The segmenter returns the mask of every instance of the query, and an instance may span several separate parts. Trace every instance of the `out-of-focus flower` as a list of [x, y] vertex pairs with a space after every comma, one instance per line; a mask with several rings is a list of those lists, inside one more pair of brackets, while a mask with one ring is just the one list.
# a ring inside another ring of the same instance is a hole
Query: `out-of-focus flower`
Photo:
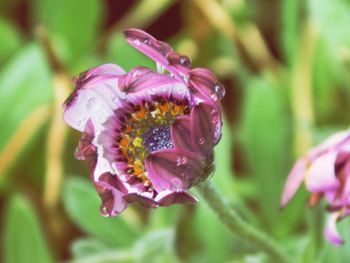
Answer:
[[92, 180], [102, 200], [101, 213], [106, 216], [114, 216], [122, 212], [130, 203], [137, 202], [147, 207], [167, 206], [176, 203], [194, 202], [198, 200], [188, 193], [188, 189], [206, 179], [214, 169], [213, 147], [220, 141], [222, 122], [219, 100], [224, 96], [225, 90], [211, 71], [204, 68], [191, 68], [191, 63], [188, 57], [178, 54], [166, 43], [157, 40], [145, 32], [137, 29], [129, 29], [124, 32], [127, 41], [134, 47], [157, 62], [157, 71], [142, 67], [135, 67], [127, 73], [118, 65], [107, 64], [96, 67], [80, 74], [75, 80], [76, 88], [64, 104], [65, 111], [63, 117], [66, 123], [83, 133], [75, 154], [78, 159], [85, 159], [89, 166]]
[[332, 243], [336, 245], [340, 245], [344, 242], [341, 238], [336, 228], [336, 222], [350, 213], [350, 130], [339, 132], [333, 135], [320, 145], [310, 150], [307, 155], [296, 162], [286, 181], [281, 201], [281, 206], [284, 207], [294, 195], [304, 179], [307, 190], [312, 193], [308, 203], [310, 207], [314, 206], [324, 197], [328, 203], [327, 209], [330, 213], [324, 231], [325, 238]]

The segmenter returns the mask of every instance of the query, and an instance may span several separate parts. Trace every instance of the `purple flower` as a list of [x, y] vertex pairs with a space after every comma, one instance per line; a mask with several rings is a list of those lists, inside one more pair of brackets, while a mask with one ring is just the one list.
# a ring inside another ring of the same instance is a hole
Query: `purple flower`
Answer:
[[339, 234], [336, 228], [336, 222], [350, 213], [350, 130], [339, 132], [333, 135], [320, 145], [310, 150], [307, 155], [296, 162], [286, 181], [281, 201], [281, 206], [284, 207], [294, 195], [304, 179], [307, 190], [312, 193], [308, 203], [311, 208], [319, 202], [322, 197], [328, 202], [328, 206], [327, 210], [330, 212], [324, 232], [325, 238], [332, 243], [336, 245], [340, 245], [344, 243]]
[[75, 154], [76, 158], [86, 160], [90, 169], [91, 179], [102, 200], [101, 213], [106, 216], [114, 216], [119, 214], [131, 203], [136, 202], [148, 207], [166, 206], [177, 203], [195, 202], [198, 200], [188, 193], [188, 189], [206, 179], [214, 169], [213, 147], [220, 141], [222, 122], [219, 100], [224, 96], [224, 88], [210, 70], [203, 68], [191, 68], [191, 63], [188, 57], [178, 54], [167, 44], [138, 29], [129, 29], [124, 32], [127, 41], [134, 47], [155, 61], [157, 65], [158, 71], [143, 67], [135, 67], [126, 73], [119, 65], [107, 64], [96, 67], [80, 74], [75, 80], [76, 88], [63, 105], [65, 109], [63, 116], [66, 123], [83, 133]]

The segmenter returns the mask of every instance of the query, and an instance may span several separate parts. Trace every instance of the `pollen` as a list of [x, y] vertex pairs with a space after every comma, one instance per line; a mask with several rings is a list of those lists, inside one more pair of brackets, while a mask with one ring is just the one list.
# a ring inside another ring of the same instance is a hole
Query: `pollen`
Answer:
[[126, 174], [132, 175], [141, 180], [145, 186], [150, 186], [151, 184], [144, 166], [144, 161], [151, 152], [167, 148], [173, 148], [173, 144], [170, 132], [170, 127], [174, 121], [178, 116], [185, 115], [189, 113], [188, 101], [172, 101], [156, 100], [151, 102], [144, 102], [140, 105], [135, 106], [133, 111], [126, 115], [127, 117], [118, 137], [117, 142], [121, 158], [126, 160], [127, 166], [125, 169]]

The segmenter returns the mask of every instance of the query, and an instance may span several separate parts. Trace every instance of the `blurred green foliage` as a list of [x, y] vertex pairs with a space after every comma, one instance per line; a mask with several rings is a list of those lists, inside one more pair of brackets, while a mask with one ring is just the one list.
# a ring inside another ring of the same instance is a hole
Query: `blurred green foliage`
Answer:
[[[156, 35], [169, 31], [169, 41], [181, 52], [192, 56], [194, 65], [211, 68], [226, 85], [227, 93], [223, 105], [225, 120], [222, 139], [216, 149], [216, 174], [211, 180], [217, 185], [226, 201], [241, 213], [242, 217], [263, 229], [294, 257], [296, 262], [350, 262], [348, 243], [339, 248], [324, 242], [322, 235], [324, 212], [323, 204], [316, 210], [305, 210], [306, 192], [300, 189], [298, 196], [281, 212], [278, 207], [283, 184], [299, 149], [295, 141], [297, 127], [306, 134], [310, 134], [312, 142], [304, 141], [305, 148], [322, 140], [331, 133], [349, 126], [350, 94], [350, 2], [346, 0], [324, 1], [313, 0], [256, 1], [213, 0], [199, 1], [159, 1], [157, 6], [145, 8], [142, 20], [137, 8], [125, 8], [124, 20], [114, 16], [112, 1], [84, 0], [30, 0], [12, 1], [4, 0], [0, 6], [0, 123], [0, 167], [1, 259], [7, 263], [68, 261], [90, 263], [119, 262], [271, 262], [264, 254], [230, 234], [217, 217], [202, 200], [196, 206], [176, 206], [148, 211], [135, 207], [116, 218], [102, 218], [99, 213], [100, 200], [90, 181], [86, 170], [78, 160], [64, 162], [70, 155], [73, 160], [73, 151], [79, 135], [72, 131], [57, 144], [66, 143], [66, 149], [59, 164], [64, 168], [63, 185], [55, 207], [48, 207], [45, 202], [46, 174], [49, 152], [43, 152], [54, 116], [55, 104], [60, 103], [55, 79], [60, 72], [53, 66], [40, 32], [46, 32], [55, 52], [64, 66], [66, 77], [71, 77], [97, 64], [116, 63], [128, 70], [137, 65], [155, 68], [154, 63], [130, 47], [123, 39], [120, 26], [151, 28]], [[302, 92], [295, 97], [293, 84], [296, 68], [301, 65], [307, 68], [306, 77], [310, 82], [299, 88]], [[210, 17], [204, 10], [214, 2], [229, 20], [220, 20], [221, 15]], [[341, 233], [349, 243], [350, 219], [344, 219], [340, 224]], [[298, 108], [312, 109], [311, 117], [301, 124]], [[312, 48], [303, 51], [302, 41], [305, 36], [312, 39]], [[182, 21], [176, 30], [169, 26], [178, 18]], [[35, 115], [36, 110], [44, 106], [48, 114]], [[25, 24], [19, 11], [21, 6], [25, 7]], [[155, 2], [143, 0], [134, 3], [140, 6]], [[303, 96], [309, 92], [313, 96], [308, 100]], [[124, 6], [126, 1], [114, 1]], [[262, 13], [276, 9], [277, 13]], [[147, 21], [147, 25], [139, 25], [140, 21]], [[312, 58], [304, 62], [303, 57]]]

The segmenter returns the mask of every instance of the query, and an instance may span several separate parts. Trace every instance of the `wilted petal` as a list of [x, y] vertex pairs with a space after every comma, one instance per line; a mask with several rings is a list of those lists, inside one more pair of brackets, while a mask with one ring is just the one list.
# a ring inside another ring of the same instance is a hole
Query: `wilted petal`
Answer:
[[194, 203], [198, 202], [198, 199], [193, 196], [187, 192], [185, 191], [173, 191], [175, 192], [169, 191], [163, 191], [157, 195], [156, 200], [160, 206], [168, 206], [173, 204], [177, 204]]
[[101, 198], [102, 202], [100, 209], [101, 213], [106, 216], [113, 216], [117, 215], [123, 211], [128, 205], [123, 199], [123, 197], [127, 192], [126, 188], [117, 176], [113, 175], [110, 173], [104, 173], [99, 177], [99, 181], [95, 182], [95, 186]]
[[306, 176], [306, 180], [305, 181], [307, 189], [312, 192], [321, 192], [333, 190], [339, 187], [339, 182], [337, 179], [335, 172], [335, 164], [337, 153], [330, 153], [325, 155], [321, 156], [314, 161], [311, 165]]
[[96, 159], [97, 152], [97, 148], [92, 142], [95, 136], [95, 133], [93, 125], [91, 121], [92, 120], [88, 120], [83, 134], [80, 139], [77, 147], [74, 153], [74, 156], [79, 160]]
[[202, 157], [194, 153], [178, 149], [164, 149], [151, 153], [145, 160], [145, 166], [154, 189], [158, 192], [169, 190], [173, 191], [178, 190], [184, 190], [189, 188], [200, 181], [203, 167], [203, 162]]
[[339, 215], [339, 213], [333, 213], [328, 217], [327, 222], [324, 231], [324, 235], [326, 239], [330, 242], [335, 245], [342, 245], [344, 242], [341, 238], [336, 227], [336, 223]]
[[174, 122], [171, 127], [171, 135], [173, 143], [175, 147], [175, 148], [182, 149], [190, 151], [193, 150], [192, 140], [191, 139], [190, 120], [189, 116], [179, 116]]
[[305, 159], [299, 159], [295, 164], [287, 179], [286, 183], [285, 183], [283, 192], [280, 204], [281, 207], [284, 207], [290, 200], [293, 197], [297, 190], [300, 186], [305, 176], [306, 168], [307, 170], [307, 163]]
[[128, 203], [137, 203], [147, 208], [154, 208], [158, 207], [158, 206], [157, 202], [153, 199], [149, 197], [143, 195], [139, 193], [129, 193], [125, 195], [124, 194], [123, 199]]

